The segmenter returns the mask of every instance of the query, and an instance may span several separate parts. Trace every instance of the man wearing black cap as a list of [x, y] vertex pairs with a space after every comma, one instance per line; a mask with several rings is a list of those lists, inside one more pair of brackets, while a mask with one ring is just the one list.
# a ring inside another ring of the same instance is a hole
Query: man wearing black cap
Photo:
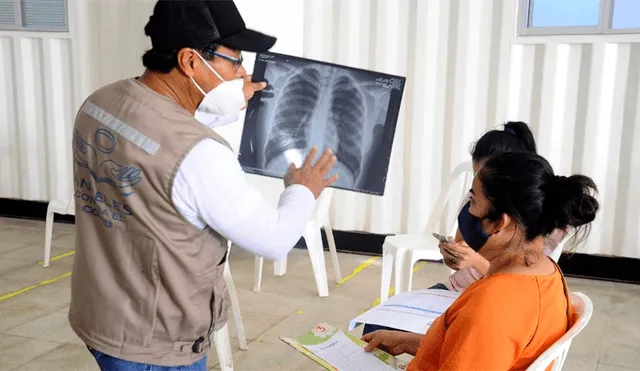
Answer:
[[76, 206], [76, 252], [72, 280], [72, 292], [69, 320], [76, 334], [86, 343], [102, 370], [175, 370], [206, 370], [206, 355], [213, 332], [226, 329], [228, 298], [223, 276], [228, 240], [254, 253], [276, 260], [282, 259], [302, 235], [309, 215], [320, 192], [337, 178], [325, 179], [337, 159], [329, 150], [314, 164], [316, 149], [312, 150], [301, 168], [292, 165], [285, 177], [285, 188], [275, 209], [247, 181], [227, 142], [210, 129], [234, 120], [254, 93], [266, 85], [252, 82], [242, 66], [241, 51], [263, 52], [272, 47], [276, 39], [248, 29], [232, 1], [171, 1], [159, 0], [145, 29], [153, 47], [143, 55], [143, 63], [147, 69], [141, 77], [123, 80], [101, 88], [86, 100], [78, 113], [74, 128], [73, 147]]

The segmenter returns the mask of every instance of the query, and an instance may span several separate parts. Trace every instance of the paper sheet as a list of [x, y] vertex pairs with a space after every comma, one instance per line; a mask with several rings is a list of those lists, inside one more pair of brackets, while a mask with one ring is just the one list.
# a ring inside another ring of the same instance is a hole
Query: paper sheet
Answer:
[[454, 302], [460, 293], [454, 291], [429, 289], [399, 293], [385, 302], [371, 309], [354, 319], [350, 322], [349, 331], [361, 324], [370, 324], [384, 326], [420, 334], [425, 334], [433, 321], [446, 311], [449, 306]]
[[343, 332], [339, 331], [329, 339], [323, 343], [316, 345], [304, 345], [305, 348], [334, 366], [337, 370], [352, 371], [392, 371], [395, 369], [376, 358], [373, 354], [365, 352], [364, 350], [348, 338]]

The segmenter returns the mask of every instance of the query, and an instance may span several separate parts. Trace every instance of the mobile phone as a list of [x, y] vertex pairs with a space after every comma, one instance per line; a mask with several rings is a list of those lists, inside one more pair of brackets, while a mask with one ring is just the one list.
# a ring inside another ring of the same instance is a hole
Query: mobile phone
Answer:
[[450, 242], [447, 240], [449, 239], [444, 236], [437, 233], [433, 233], [432, 235], [441, 242]]

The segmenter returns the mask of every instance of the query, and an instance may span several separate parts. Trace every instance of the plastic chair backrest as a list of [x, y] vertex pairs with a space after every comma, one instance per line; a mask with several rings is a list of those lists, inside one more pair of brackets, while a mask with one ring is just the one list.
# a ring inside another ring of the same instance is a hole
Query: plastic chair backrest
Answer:
[[552, 371], [557, 371], [561, 370], [569, 351], [573, 339], [585, 328], [593, 314], [593, 304], [589, 297], [581, 293], [577, 292], [571, 295], [573, 304], [577, 319], [568, 332], [559, 339], [548, 349], [537, 358], [527, 369], [527, 371], [545, 371], [553, 361]]
[[551, 258], [557, 263], [564, 249], [565, 244], [566, 245], [567, 241], [574, 237], [574, 236], [576, 232], [573, 228], [567, 233], [566, 233], [562, 239], [558, 244], [556, 247], [549, 256]]
[[[442, 220], [446, 205], [451, 195], [453, 186], [462, 176], [464, 182], [463, 184], [458, 207], [456, 214], [456, 217], [468, 198], [468, 191], [471, 186], [473, 179], [473, 168], [471, 160], [462, 163], [455, 168], [450, 175], [445, 185], [439, 195], [423, 233], [424, 234], [429, 235], [434, 232], [437, 225]], [[455, 231], [457, 227], [457, 218], [454, 218], [448, 226], [449, 235], [455, 235]]]

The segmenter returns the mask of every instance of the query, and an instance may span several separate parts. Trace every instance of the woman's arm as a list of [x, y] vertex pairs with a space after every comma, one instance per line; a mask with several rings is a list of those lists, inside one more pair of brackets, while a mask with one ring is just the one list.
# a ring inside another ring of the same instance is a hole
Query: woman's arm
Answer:
[[371, 353], [376, 347], [394, 356], [405, 354], [409, 354], [415, 356], [417, 352], [424, 335], [397, 331], [380, 330], [364, 335], [361, 339], [369, 344], [364, 350]]
[[415, 356], [416, 355], [424, 335], [412, 333], [404, 333], [404, 337], [403, 341], [405, 344], [406, 350], [405, 348], [405, 353]]
[[476, 252], [477, 256], [472, 267], [479, 273], [483, 275], [487, 273], [490, 264], [488, 260], [484, 258], [481, 254], [477, 253]]

